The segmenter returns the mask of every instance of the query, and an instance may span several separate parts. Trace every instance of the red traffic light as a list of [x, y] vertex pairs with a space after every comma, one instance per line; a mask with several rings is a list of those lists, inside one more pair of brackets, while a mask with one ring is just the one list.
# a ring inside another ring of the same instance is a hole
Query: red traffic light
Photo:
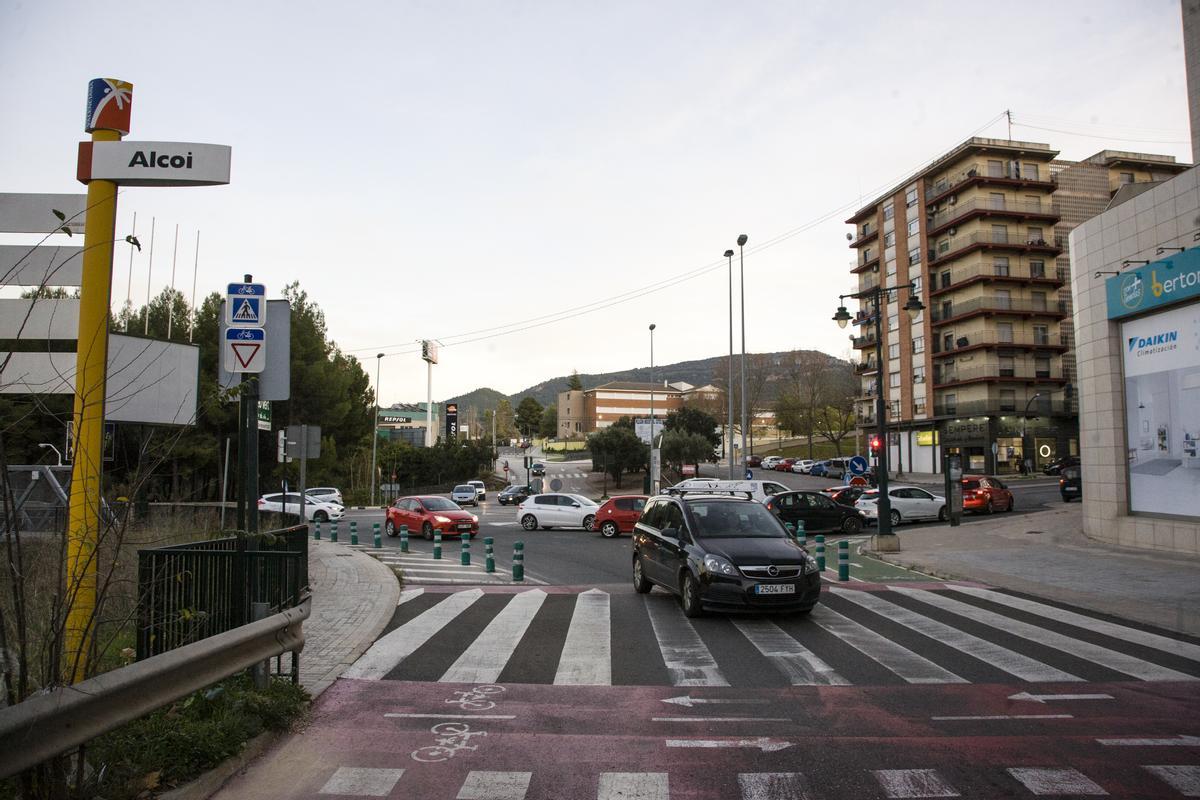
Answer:
[[870, 450], [872, 454], [879, 454], [881, 447], [881, 440], [879, 436], [875, 435], [870, 437], [869, 444]]

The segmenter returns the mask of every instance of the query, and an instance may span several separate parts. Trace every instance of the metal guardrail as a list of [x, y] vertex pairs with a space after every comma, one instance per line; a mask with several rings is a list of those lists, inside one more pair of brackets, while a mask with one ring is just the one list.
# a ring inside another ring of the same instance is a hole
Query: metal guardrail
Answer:
[[304, 648], [303, 621], [311, 615], [311, 598], [307, 597], [296, 607], [70, 686], [29, 698], [18, 705], [0, 709], [0, 778], [11, 776], [69, 750], [171, 702], [213, 684], [244, 669], [287, 652], [297, 653]]

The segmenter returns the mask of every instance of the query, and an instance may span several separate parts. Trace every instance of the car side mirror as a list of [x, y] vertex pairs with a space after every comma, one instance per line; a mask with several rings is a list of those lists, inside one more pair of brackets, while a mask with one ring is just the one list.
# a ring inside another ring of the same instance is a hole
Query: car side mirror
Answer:
[[579, 502], [572, 502], [572, 507], [577, 508], [581, 507]]
[[680, 529], [675, 527], [668, 527], [662, 529], [660, 533], [665, 538], [669, 538], [678, 539], [680, 536]]

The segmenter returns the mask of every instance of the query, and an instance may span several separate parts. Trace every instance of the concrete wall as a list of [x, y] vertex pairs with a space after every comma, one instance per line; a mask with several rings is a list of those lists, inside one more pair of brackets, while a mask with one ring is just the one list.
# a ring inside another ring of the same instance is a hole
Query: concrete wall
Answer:
[[1083, 521], [1086, 535], [1125, 546], [1200, 554], [1200, 523], [1130, 513], [1128, 452], [1120, 324], [1107, 319], [1105, 276], [1095, 277], [1095, 272], [1121, 270], [1124, 259], [1153, 261], [1163, 256], [1156, 251], [1160, 247], [1199, 247], [1194, 235], [1200, 228], [1200, 168], [1194, 168], [1084, 222], [1071, 233], [1072, 277], [1080, 398], [1081, 455], [1084, 485]]

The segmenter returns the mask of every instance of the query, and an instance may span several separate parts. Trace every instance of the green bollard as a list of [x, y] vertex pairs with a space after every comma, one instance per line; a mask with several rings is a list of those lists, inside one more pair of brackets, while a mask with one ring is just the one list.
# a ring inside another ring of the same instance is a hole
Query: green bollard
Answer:
[[493, 547], [494, 541], [492, 537], [487, 537], [484, 539], [485, 549], [485, 571], [488, 573], [495, 573], [495, 563]]
[[790, 522], [785, 522], [785, 527], [788, 532], [789, 536], [794, 537], [795, 535], [795, 526]]
[[336, 543], [338, 540], [338, 529], [339, 527], [338, 522], [335, 521], [331, 523], [330, 541]]
[[470, 537], [465, 535], [460, 535], [461, 547], [460, 560], [461, 566], [469, 566], [471, 562], [470, 549]]
[[314, 540], [321, 540], [321, 526], [320, 522], [314, 522]]
[[380, 523], [373, 523], [373, 544], [375, 549], [381, 548], [382, 546], [380, 527]]
[[819, 534], [815, 536], [816, 546], [816, 558], [819, 572], [823, 572], [826, 568], [825, 551], [825, 536]]
[[438, 560], [442, 559], [442, 534], [440, 530], [436, 530], [434, 533], [433, 559]]
[[358, 545], [357, 525], [356, 520], [350, 520], [350, 545]]
[[807, 547], [807, 538], [805, 530], [805, 525], [803, 520], [798, 520], [796, 524], [796, 538], [798, 543], [803, 547]]
[[403, 553], [409, 553], [409, 536], [407, 524], [402, 524], [400, 527], [400, 551]]
[[512, 580], [515, 582], [524, 580], [524, 545], [522, 541], [516, 541], [514, 544], [514, 549], [512, 567]]
[[847, 540], [842, 540], [838, 542], [838, 580], [844, 582], [849, 580], [849, 544]]

